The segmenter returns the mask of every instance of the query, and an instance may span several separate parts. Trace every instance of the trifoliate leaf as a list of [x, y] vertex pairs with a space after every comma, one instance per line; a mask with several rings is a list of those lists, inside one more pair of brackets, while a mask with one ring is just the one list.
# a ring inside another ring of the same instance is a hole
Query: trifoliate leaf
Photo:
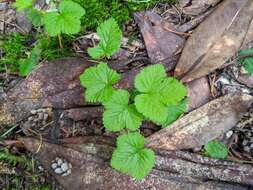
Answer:
[[249, 49], [241, 50], [238, 54], [239, 56], [252, 55], [251, 57], [249, 57], [242, 59], [238, 60], [241, 65], [243, 65], [243, 66], [245, 69], [249, 74], [253, 74], [253, 53], [253, 48]]
[[185, 86], [175, 79], [170, 77], [166, 77], [166, 73], [164, 68], [161, 64], [157, 64], [145, 68], [136, 76], [135, 81], [135, 88], [141, 93], [135, 97], [135, 104], [138, 111], [151, 120], [156, 123], [165, 123], [167, 119], [168, 115], [168, 106], [174, 105], [178, 103], [187, 95], [187, 91]]
[[80, 19], [85, 13], [85, 11], [80, 5], [69, 0], [64, 0], [60, 3], [59, 7], [59, 11], [57, 12], [49, 12], [45, 13], [44, 17], [44, 21], [46, 30], [50, 36], [55, 36], [61, 33], [70, 34], [74, 34], [79, 32], [81, 23]]
[[182, 101], [175, 105], [171, 105], [167, 107], [167, 117], [166, 121], [160, 124], [161, 126], [162, 124], [162, 128], [168, 127], [168, 126], [179, 118], [187, 109], [187, 102], [186, 100], [182, 100]]
[[142, 116], [137, 111], [134, 105], [129, 105], [129, 101], [130, 95], [126, 90], [116, 90], [111, 97], [104, 105], [106, 109], [106, 110], [103, 115], [103, 121], [105, 128], [109, 130], [110, 131], [119, 131], [124, 128], [126, 128], [132, 130], [136, 130], [140, 127], [142, 120]]
[[39, 27], [40, 26], [43, 24], [43, 13], [35, 9], [30, 9], [32, 10], [28, 11], [27, 16], [29, 20], [30, 20], [35, 27]]
[[33, 4], [33, 0], [16, 0], [15, 4], [14, 2], [14, 7], [17, 8], [17, 11], [22, 11], [26, 9], [32, 8]]
[[100, 38], [100, 42], [99, 43], [96, 47], [90, 48], [88, 50], [89, 55], [94, 59], [96, 59], [104, 57], [110, 58], [111, 56], [119, 50], [121, 42], [122, 34], [120, 29], [116, 21], [112, 18], [111, 18], [100, 25], [97, 29], [97, 34]]
[[84, 72], [80, 77], [81, 84], [86, 88], [85, 95], [86, 101], [91, 102], [99, 102], [103, 103], [107, 101], [112, 95], [115, 90], [114, 91], [113, 85], [119, 81], [120, 79], [120, 75], [115, 71], [109, 68], [107, 64], [105, 63], [101, 63], [97, 65], [89, 68], [84, 71]]
[[144, 146], [145, 140], [143, 136], [136, 132], [137, 133], [131, 133], [124, 135], [119, 136], [117, 140], [117, 148], [114, 150], [111, 161], [111, 166], [116, 169], [124, 173], [126, 173], [138, 180], [143, 179], [151, 170], [155, 163], [155, 157], [154, 152], [150, 149], [148, 149], [144, 148]]
[[20, 77], [21, 76], [27, 76], [35, 67], [38, 63], [40, 59], [41, 51], [41, 49], [37, 46], [36, 46], [32, 49], [31, 53], [27, 59], [24, 59], [20, 61], [19, 70]]
[[204, 148], [207, 154], [208, 155], [213, 158], [221, 159], [225, 159], [228, 155], [228, 150], [225, 144], [223, 144], [223, 143], [216, 140], [215, 140], [208, 142], [204, 147]]

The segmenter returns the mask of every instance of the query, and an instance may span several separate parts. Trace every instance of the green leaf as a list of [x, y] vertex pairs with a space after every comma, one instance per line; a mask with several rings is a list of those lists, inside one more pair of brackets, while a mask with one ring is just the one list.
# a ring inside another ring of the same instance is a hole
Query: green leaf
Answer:
[[93, 102], [99, 102], [103, 103], [107, 101], [112, 95], [115, 90], [114, 91], [113, 85], [119, 81], [120, 79], [120, 75], [115, 71], [109, 68], [107, 64], [105, 63], [101, 63], [97, 65], [86, 69], [82, 75], [80, 75], [80, 79], [81, 83], [86, 89], [85, 95], [86, 101]]
[[96, 59], [104, 57], [110, 58], [111, 56], [119, 50], [121, 42], [122, 34], [120, 29], [116, 21], [112, 18], [110, 18], [110, 19], [101, 24], [97, 29], [97, 34], [100, 38], [100, 42], [99, 43], [96, 47], [90, 48], [88, 50], [89, 55], [94, 59]]
[[239, 64], [243, 65], [243, 66], [245, 69], [249, 74], [253, 74], [253, 48], [249, 49], [241, 50], [238, 54], [239, 56], [252, 55], [251, 57], [243, 58], [245, 59], [240, 59], [238, 60]]
[[43, 14], [42, 12], [35, 9], [30, 9], [32, 10], [28, 11], [27, 16], [28, 18], [32, 23], [35, 27], [38, 27], [42, 25], [43, 23]]
[[20, 62], [19, 68], [19, 72], [20, 76], [27, 76], [35, 67], [38, 63], [40, 59], [41, 51], [41, 49], [37, 46], [39, 45], [35, 46], [32, 50], [31, 53], [27, 59], [22, 59]]
[[26, 9], [32, 8], [33, 4], [33, 0], [16, 0], [15, 4], [14, 2], [14, 7], [17, 8], [17, 11], [22, 11]]
[[228, 155], [228, 150], [225, 144], [223, 144], [223, 143], [216, 140], [215, 140], [208, 142], [204, 147], [204, 148], [207, 154], [208, 155], [213, 158], [221, 159], [225, 159]]
[[136, 130], [140, 127], [142, 120], [142, 116], [137, 111], [134, 105], [129, 105], [129, 101], [130, 95], [127, 90], [118, 90], [116, 91], [115, 91], [110, 99], [104, 105], [106, 109], [106, 110], [103, 115], [103, 121], [105, 128], [109, 130], [110, 131], [119, 131], [124, 128], [126, 128], [132, 130]]
[[117, 140], [117, 148], [114, 150], [111, 161], [111, 166], [116, 169], [124, 173], [126, 173], [138, 180], [143, 179], [151, 170], [155, 163], [155, 156], [154, 152], [150, 149], [148, 149], [144, 148], [144, 146], [145, 140], [143, 136], [136, 132], [135, 133], [131, 133], [124, 135], [119, 136]]
[[69, 0], [64, 0], [60, 3], [59, 8], [59, 12], [49, 12], [45, 13], [44, 18], [44, 22], [46, 30], [50, 36], [55, 36], [61, 33], [70, 34], [74, 34], [79, 32], [81, 27], [80, 25], [81, 25], [80, 19], [85, 13], [85, 11], [80, 5]]
[[167, 127], [179, 118], [187, 109], [187, 102], [186, 100], [182, 100], [182, 101], [175, 105], [171, 105], [167, 107], [167, 118], [165, 122], [161, 123], [162, 127], [163, 128]]
[[187, 90], [185, 86], [175, 79], [170, 77], [166, 77], [166, 72], [162, 64], [157, 64], [145, 68], [136, 76], [135, 81], [135, 88], [142, 94], [136, 95], [135, 100], [135, 105], [138, 111], [151, 120], [156, 123], [165, 123], [167, 119], [168, 115], [168, 107], [179, 103], [187, 94]]

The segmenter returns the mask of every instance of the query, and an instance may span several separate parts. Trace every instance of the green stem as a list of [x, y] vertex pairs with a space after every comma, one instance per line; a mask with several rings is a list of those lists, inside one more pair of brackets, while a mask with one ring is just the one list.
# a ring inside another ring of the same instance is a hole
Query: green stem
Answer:
[[62, 40], [62, 38], [60, 34], [58, 34], [58, 39], [60, 48], [63, 49]]

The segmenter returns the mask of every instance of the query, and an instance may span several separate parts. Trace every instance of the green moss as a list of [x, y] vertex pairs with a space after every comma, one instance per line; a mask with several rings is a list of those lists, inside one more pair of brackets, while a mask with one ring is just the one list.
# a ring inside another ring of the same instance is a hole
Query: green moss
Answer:
[[24, 36], [18, 33], [13, 33], [8, 36], [6, 36], [3, 40], [2, 38], [2, 43], [0, 44], [0, 48], [3, 52], [4, 54], [2, 58], [0, 60], [0, 72], [8, 70], [7, 71], [13, 72], [17, 72], [19, 64], [18, 61], [21, 58], [25, 58], [26, 56], [26, 51], [30, 50], [29, 49], [29, 47], [27, 47], [27, 41], [29, 41], [30, 37], [31, 36]]
[[176, 0], [150, 0], [150, 1], [146, 3], [142, 2], [138, 3], [137, 4], [138, 0], [133, 1], [129, 0], [130, 1], [122, 0], [72, 0], [78, 3], [84, 8], [85, 8], [86, 12], [85, 16], [82, 19], [82, 26], [89, 30], [94, 29], [101, 23], [105, 20], [111, 17], [112, 17], [117, 20], [118, 23], [121, 24], [129, 20], [130, 20], [132, 13], [135, 11], [143, 10], [152, 7], [159, 2], [170, 3], [175, 3]]
[[41, 56], [42, 60], [46, 59], [47, 60], [53, 60], [58, 58], [72, 56], [74, 53], [72, 49], [71, 50], [72, 37], [63, 35], [62, 40], [63, 46], [64, 46], [63, 48], [59, 48], [59, 43], [58, 39], [53, 37], [49, 37], [45, 35], [39, 35], [37, 38], [40, 44], [41, 51], [42, 49]]

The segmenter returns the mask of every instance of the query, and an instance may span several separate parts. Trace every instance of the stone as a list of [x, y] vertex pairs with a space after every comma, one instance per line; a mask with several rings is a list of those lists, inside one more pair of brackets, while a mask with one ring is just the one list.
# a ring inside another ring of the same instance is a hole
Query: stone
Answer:
[[62, 171], [65, 172], [69, 169], [68, 163], [64, 162], [61, 166]]
[[57, 174], [62, 174], [63, 172], [61, 168], [57, 168], [53, 171]]

